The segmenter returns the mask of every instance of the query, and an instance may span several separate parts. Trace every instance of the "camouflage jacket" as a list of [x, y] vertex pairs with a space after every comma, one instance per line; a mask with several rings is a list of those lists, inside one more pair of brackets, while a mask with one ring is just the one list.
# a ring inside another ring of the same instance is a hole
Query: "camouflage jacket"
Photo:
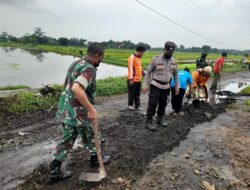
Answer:
[[60, 120], [67, 125], [76, 126], [83, 124], [84, 122], [88, 122], [87, 113], [87, 109], [82, 106], [76, 98], [74, 98], [74, 95], [71, 89], [73, 85], [74, 81], [80, 84], [85, 90], [87, 96], [90, 102], [93, 104], [96, 88], [96, 71], [95, 67], [84, 59], [80, 59], [80, 60], [73, 62], [69, 69], [68, 70], [64, 85], [64, 89], [61, 95], [59, 102], [58, 109], [56, 114], [56, 118]]
[[207, 64], [209, 63], [207, 63], [205, 58], [200, 58], [196, 60], [196, 69], [203, 68], [209, 65]]

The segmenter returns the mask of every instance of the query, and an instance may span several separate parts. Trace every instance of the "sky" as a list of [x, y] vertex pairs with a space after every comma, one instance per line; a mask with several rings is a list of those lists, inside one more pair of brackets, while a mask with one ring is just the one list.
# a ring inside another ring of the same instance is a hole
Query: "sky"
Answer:
[[[20, 37], [27, 33], [32, 33], [35, 27], [41, 27], [47, 36], [58, 37], [65, 37], [69, 38], [74, 37], [87, 39], [89, 41], [106, 41], [111, 39], [117, 41], [130, 40], [135, 43], [142, 42], [148, 43], [153, 47], [163, 47], [165, 41], [174, 41], [178, 46], [182, 44], [186, 47], [209, 45], [216, 48], [237, 49], [243, 50], [250, 49], [250, 0], [140, 0], [139, 2], [135, 0], [0, 0], [0, 33], [5, 31], [12, 35]], [[157, 12], [156, 13], [141, 5], [140, 2]]]

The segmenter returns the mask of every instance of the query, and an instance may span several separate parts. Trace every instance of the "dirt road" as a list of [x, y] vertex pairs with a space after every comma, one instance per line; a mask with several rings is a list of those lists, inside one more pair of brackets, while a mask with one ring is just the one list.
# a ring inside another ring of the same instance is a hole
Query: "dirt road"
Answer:
[[[1, 113], [0, 120], [1, 120], [0, 133], [1, 138], [0, 143], [0, 161], [1, 165], [0, 172], [0, 186], [4, 189], [10, 189], [25, 181], [18, 189], [124, 189], [129, 188], [142, 189], [148, 189], [143, 187], [144, 175], [149, 175], [147, 172], [149, 164], [158, 156], [162, 154], [168, 154], [175, 148], [179, 146], [181, 141], [185, 142], [191, 128], [195, 129], [206, 122], [211, 123], [219, 114], [225, 114], [224, 105], [219, 105], [213, 106], [203, 103], [199, 109], [195, 109], [191, 106], [186, 106], [182, 109], [186, 112], [183, 117], [176, 117], [166, 114], [166, 118], [170, 126], [166, 128], [159, 127], [157, 132], [152, 132], [145, 129], [145, 119], [144, 112], [138, 112], [128, 111], [126, 108], [127, 97], [123, 95], [109, 99], [98, 100], [96, 105], [100, 118], [100, 124], [102, 135], [105, 139], [105, 145], [104, 152], [111, 155], [112, 159], [111, 164], [107, 166], [108, 178], [101, 182], [96, 184], [79, 182], [77, 178], [82, 171], [93, 171], [88, 166], [89, 154], [83, 149], [76, 147], [70, 154], [70, 161], [66, 164], [68, 169], [72, 170], [74, 175], [71, 179], [63, 181], [51, 186], [46, 186], [44, 182], [47, 176], [47, 167], [46, 163], [51, 160], [51, 154], [56, 143], [61, 138], [60, 124], [54, 120], [54, 116], [55, 110], [34, 112], [21, 116], [14, 116]], [[249, 80], [249, 73], [243, 73], [225, 77], [222, 85], [225, 86], [231, 82]], [[145, 94], [142, 98], [142, 106], [146, 111], [147, 97]], [[192, 143], [188, 146], [188, 142], [186, 147], [194, 147]], [[170, 104], [166, 112], [170, 113]], [[211, 134], [210, 139], [215, 138]], [[30, 174], [34, 168], [36, 168], [32, 174]]]

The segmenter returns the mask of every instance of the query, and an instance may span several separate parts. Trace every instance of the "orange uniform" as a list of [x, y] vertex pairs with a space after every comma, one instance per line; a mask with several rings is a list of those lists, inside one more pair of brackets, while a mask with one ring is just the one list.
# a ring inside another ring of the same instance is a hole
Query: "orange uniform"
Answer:
[[194, 71], [193, 70], [192, 76], [193, 80], [193, 84], [192, 87], [194, 88], [198, 87], [198, 82], [200, 86], [205, 86], [207, 82], [209, 79], [209, 77], [207, 76], [202, 75], [202, 71], [198, 70]]
[[142, 62], [140, 57], [138, 57], [134, 54], [132, 55], [128, 58], [128, 80], [132, 80], [133, 78], [133, 82], [141, 82], [142, 74]]

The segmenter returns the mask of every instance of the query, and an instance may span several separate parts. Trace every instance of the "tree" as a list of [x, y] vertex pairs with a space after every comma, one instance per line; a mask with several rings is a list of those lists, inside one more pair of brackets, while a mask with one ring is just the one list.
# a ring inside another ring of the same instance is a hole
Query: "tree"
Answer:
[[181, 51], [185, 50], [185, 46], [184, 45], [180, 45], [179, 48], [180, 52]]
[[8, 36], [9, 36], [7, 32], [2, 32], [2, 34], [0, 36], [0, 42], [7, 42], [8, 40]]
[[58, 44], [64, 46], [68, 45], [69, 44], [69, 40], [68, 39], [64, 37], [60, 37], [59, 39], [58, 37]]
[[32, 35], [33, 41], [32, 39], [33, 43], [43, 44], [47, 43], [47, 42], [46, 38], [44, 34], [46, 33], [44, 32], [43, 32], [41, 28], [38, 27], [34, 29], [34, 33]]
[[207, 52], [211, 51], [211, 46], [207, 45], [203, 45], [201, 48], [202, 50]]

